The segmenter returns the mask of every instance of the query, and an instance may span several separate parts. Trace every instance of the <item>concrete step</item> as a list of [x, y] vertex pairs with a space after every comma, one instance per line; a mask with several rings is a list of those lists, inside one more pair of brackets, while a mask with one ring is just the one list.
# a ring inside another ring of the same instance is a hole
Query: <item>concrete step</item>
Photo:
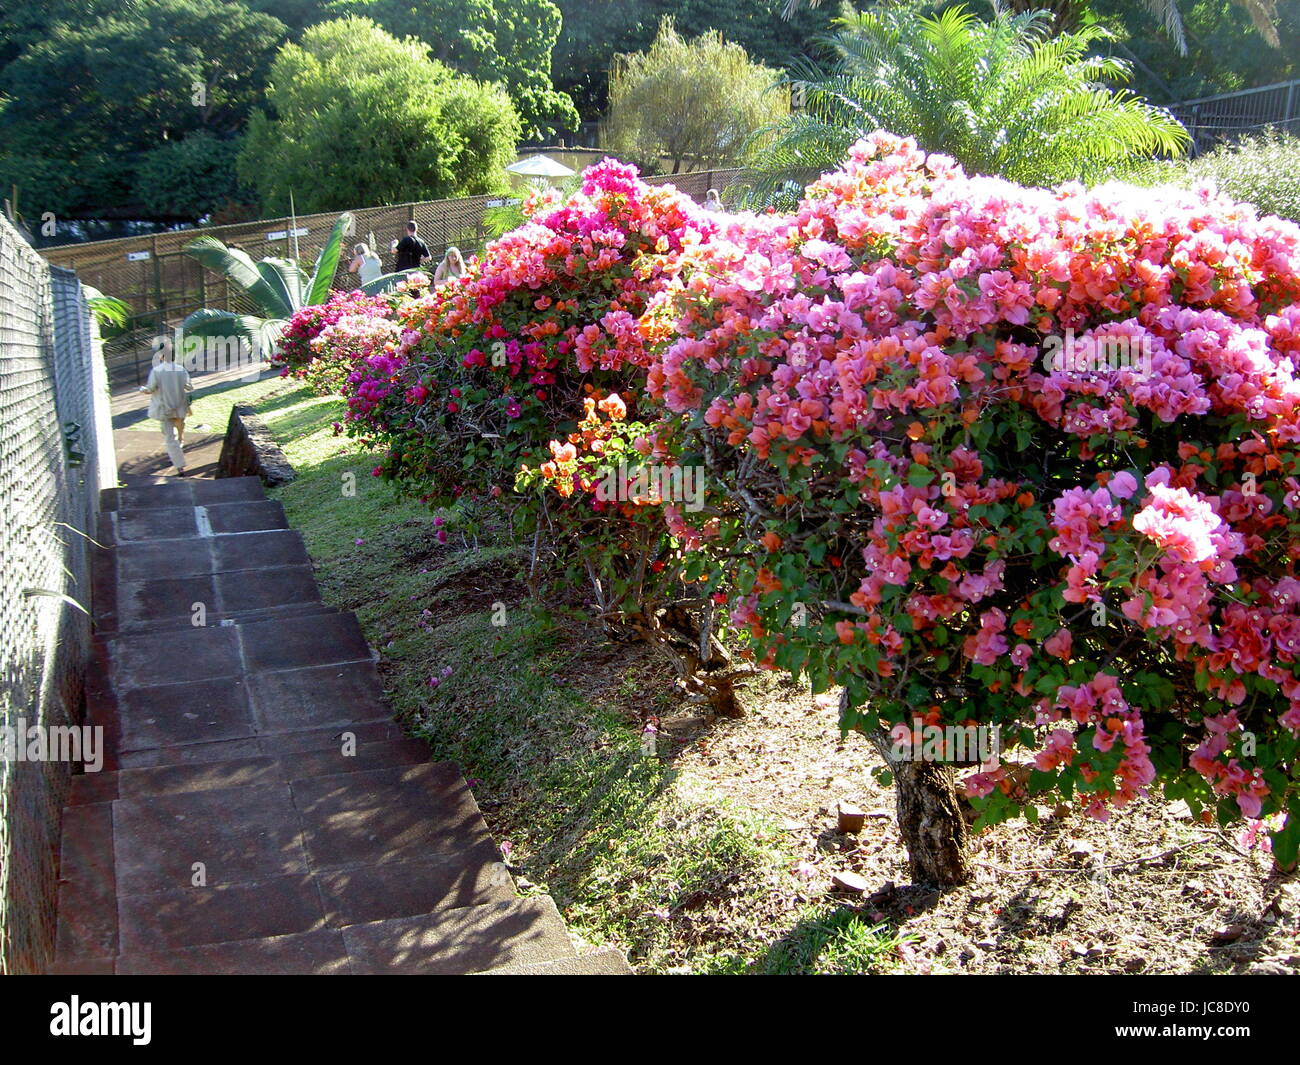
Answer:
[[81, 774], [73, 778], [68, 806], [79, 806], [116, 800], [273, 783], [430, 762], [430, 750], [424, 742], [409, 738], [362, 740], [347, 730], [328, 747], [280, 755], [252, 755], [221, 760], [189, 762]]
[[192, 887], [195, 862], [200, 862], [207, 886], [225, 886], [330, 870], [358, 869], [390, 862], [411, 862], [492, 845], [491, 836], [466, 783], [454, 763], [422, 763], [294, 779], [118, 798], [110, 802], [68, 809], [94, 810], [111, 805], [115, 875], [118, 897]]
[[469, 852], [433, 856], [420, 862], [396, 863], [361, 869], [281, 876], [259, 881], [211, 887], [187, 887], [149, 894], [119, 896], [120, 955], [144, 954], [307, 932], [419, 916], [426, 917], [471, 907], [515, 902], [514, 884], [490, 843]]
[[574, 951], [555, 906], [548, 897], [499, 902], [414, 917], [357, 924], [338, 929], [324, 928], [278, 936], [231, 941], [179, 949], [133, 952], [117, 957], [115, 970], [118, 974], [176, 975], [238, 973], [243, 974], [454, 974], [480, 972], [505, 964], [573, 957]]
[[118, 580], [132, 582], [205, 576], [213, 574], [237, 573], [293, 566], [312, 566], [301, 535], [293, 530], [284, 529], [223, 534], [172, 541], [124, 541], [115, 547]]
[[282, 506], [278, 501], [261, 499], [208, 504], [200, 506], [181, 505], [102, 512], [98, 521], [96, 538], [99, 543], [111, 547], [127, 543], [190, 539], [198, 536], [288, 529], [288, 523]]
[[265, 499], [265, 493], [260, 478], [253, 476], [211, 480], [177, 478], [158, 484], [113, 488], [101, 492], [100, 502], [102, 511], [121, 511], [216, 504]]
[[355, 974], [463, 974], [481, 972], [507, 964], [547, 961], [576, 955], [565, 926], [550, 896], [544, 896], [458, 909], [440, 913], [354, 925], [341, 930]]
[[547, 961], [514, 963], [494, 968], [475, 975], [633, 975], [633, 971], [622, 953], [614, 949], [604, 948], [592, 953], [570, 958], [563, 958]]
[[[317, 601], [285, 606], [270, 607], [223, 613], [215, 616], [210, 613], [204, 618], [209, 626], [226, 627], [242, 624], [268, 621], [299, 622], [304, 618], [341, 613], [337, 607]], [[106, 620], [105, 627], [96, 628], [96, 634], [106, 639], [111, 639], [126, 635], [160, 634], [187, 630], [195, 628], [187, 618], [169, 618], [157, 621], [133, 621], [121, 628], [117, 619], [111, 617]]]
[[219, 573], [213, 575], [119, 583], [117, 611], [103, 614], [95, 630], [107, 636], [131, 633], [162, 632], [185, 628], [252, 623], [335, 611], [322, 604], [311, 566], [289, 566], [252, 571]]
[[206, 945], [174, 950], [146, 952], [120, 956], [116, 959], [113, 971], [119, 975], [338, 975], [352, 972], [342, 930], [319, 929], [308, 932]]
[[358, 745], [387, 740], [404, 739], [401, 727], [387, 718], [316, 729], [258, 733], [251, 736], [135, 749], [122, 752], [112, 768], [139, 769], [172, 766], [213, 764], [236, 759], [323, 751], [333, 755], [340, 749], [347, 733], [355, 736]]
[[106, 640], [109, 649], [110, 679], [117, 692], [166, 684], [222, 678], [237, 678], [250, 674], [374, 660], [355, 616], [350, 613], [320, 613], [312, 611], [298, 623], [285, 623], [282, 619], [238, 621], [232, 625], [180, 626], [161, 635], [148, 633], [122, 633]]

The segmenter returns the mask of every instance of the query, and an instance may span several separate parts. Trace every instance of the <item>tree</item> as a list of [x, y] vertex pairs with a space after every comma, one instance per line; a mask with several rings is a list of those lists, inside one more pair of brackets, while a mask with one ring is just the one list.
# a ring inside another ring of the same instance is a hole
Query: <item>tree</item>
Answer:
[[[1082, 29], [1096, 14], [1096, 0], [991, 0], [995, 11], [1005, 10], [1015, 13], [1044, 12], [1050, 19], [1053, 33], [1072, 33]], [[1163, 29], [1174, 42], [1180, 55], [1187, 55], [1187, 46], [1184, 16], [1178, 0], [1139, 0], [1141, 6]], [[1279, 48], [1281, 43], [1278, 32], [1279, 17], [1277, 0], [1230, 0], [1242, 11], [1246, 13], [1258, 34], [1272, 47]], [[783, 11], [787, 18], [793, 17], [805, 4], [813, 9], [821, 5], [821, 0], [786, 0]]]
[[224, 0], [141, 0], [129, 7], [104, 7], [96, 19], [71, 22], [77, 11], [55, 2], [30, 13], [53, 20], [18, 26], [14, 12], [1, 24], [14, 33], [22, 51], [0, 71], [0, 183], [18, 186], [29, 213], [50, 211], [67, 218], [121, 217], [178, 220], [170, 211], [155, 215], [144, 201], [159, 202], [140, 182], [140, 169], [149, 153], [201, 130], [222, 139], [238, 132], [261, 93], [274, 48], [284, 39], [285, 27], [276, 19]]
[[764, 159], [755, 195], [768, 199], [833, 167], [855, 140], [879, 128], [915, 138], [922, 148], [951, 155], [970, 172], [1005, 177], [1031, 185], [1104, 176], [1126, 162], [1159, 154], [1181, 154], [1190, 138], [1171, 115], [1123, 91], [1107, 89], [1101, 83], [1126, 79], [1130, 70], [1122, 60], [1087, 55], [1091, 45], [1107, 36], [1097, 27], [1051, 37], [1045, 14], [999, 15], [986, 23], [959, 5], [932, 17], [921, 16], [909, 6], [842, 15], [826, 43], [836, 58], [828, 71], [808, 63], [790, 84], [806, 106], [789, 117]]
[[359, 204], [380, 204], [485, 193], [501, 186], [504, 168], [514, 157], [520, 128], [518, 116], [505, 91], [462, 78], [428, 56], [426, 47], [416, 39], [398, 40], [367, 19], [347, 18], [311, 26], [299, 44], [287, 44], [276, 58], [267, 95], [268, 110], [254, 113], [238, 163], [240, 177], [257, 189], [266, 210], [287, 211], [291, 192], [300, 211], [326, 211]]
[[1186, 50], [1180, 50], [1142, 0], [1095, 0], [1095, 13], [1099, 21], [1116, 35], [1109, 47], [1134, 63], [1134, 83], [1146, 96], [1169, 103], [1285, 81], [1300, 76], [1300, 0], [1278, 0], [1277, 32], [1282, 47], [1260, 48], [1260, 33], [1243, 7], [1232, 0], [1203, 0], [1183, 10], [1183, 38]]
[[665, 19], [648, 52], [617, 56], [610, 72], [610, 109], [607, 135], [610, 147], [647, 167], [656, 168], [661, 155], [672, 159], [672, 173], [679, 173], [685, 165], [700, 168], [739, 162], [756, 130], [780, 121], [790, 112], [785, 89], [773, 89], [779, 73], [750, 60], [741, 46], [725, 42], [720, 33], [709, 32], [690, 42], [678, 35], [671, 19]]
[[137, 172], [137, 185], [143, 207], [151, 216], [197, 219], [245, 199], [231, 162], [236, 143], [200, 129], [182, 139], [168, 141], [144, 155]]
[[556, 130], [576, 128], [578, 117], [571, 98], [553, 88], [551, 78], [552, 52], [562, 24], [559, 9], [549, 0], [338, 0], [329, 6], [336, 12], [368, 17], [398, 38], [415, 36], [429, 45], [433, 58], [479, 81], [500, 83], [509, 94], [521, 117], [523, 137], [530, 140], [544, 138]]
[[779, 17], [783, 0], [732, 0], [724, 5], [711, 0], [555, 0], [563, 15], [563, 27], [555, 49], [553, 66], [556, 85], [571, 95], [584, 119], [593, 120], [606, 113], [609, 66], [615, 54], [643, 51], [651, 45], [662, 17], [671, 16], [680, 35], [693, 38], [709, 31], [719, 31], [727, 41], [741, 45], [753, 61], [783, 69], [806, 48], [813, 36], [829, 27], [830, 9], [797, 11], [789, 21]]
[[1183, 801], [1207, 822], [1249, 819], [1268, 831], [1277, 865], [1294, 866], [1300, 843], [1300, 606], [1293, 569], [1300, 518], [1300, 420], [1293, 402], [1259, 400], [1293, 366], [1300, 318], [1300, 232], [1223, 198], [1123, 187], [1032, 189], [961, 173], [949, 160], [881, 131], [853, 146], [847, 165], [815, 183], [792, 215], [762, 216], [703, 246], [668, 320], [667, 350], [649, 365], [648, 388], [673, 414], [651, 430], [655, 462], [705, 462], [699, 505], [665, 513], [679, 539], [701, 555], [695, 570], [725, 594], [732, 622], [750, 630], [754, 660], [809, 679], [814, 692], [842, 683], [841, 728], [860, 730], [877, 744], [897, 785], [899, 823], [917, 882], [960, 883], [972, 874], [954, 772], [983, 826], [1062, 800], [1101, 820], [1145, 794]]

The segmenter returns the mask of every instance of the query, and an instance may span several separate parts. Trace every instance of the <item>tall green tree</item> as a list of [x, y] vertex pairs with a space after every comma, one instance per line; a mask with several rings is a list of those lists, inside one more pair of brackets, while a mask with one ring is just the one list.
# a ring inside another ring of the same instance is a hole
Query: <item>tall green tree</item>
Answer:
[[17, 37], [22, 50], [0, 72], [0, 181], [5, 189], [18, 186], [21, 210], [30, 218], [49, 211], [61, 218], [155, 218], [181, 220], [169, 207], [155, 214], [150, 190], [140, 188], [141, 168], [150, 153], [201, 131], [218, 138], [230, 138], [243, 126], [264, 85], [271, 58], [287, 31], [278, 20], [226, 0], [136, 0], [130, 4], [104, 8], [101, 16], [79, 23], [68, 21], [75, 12], [63, 5], [49, 5], [52, 22], [32, 23], [32, 35]]
[[545, 138], [556, 131], [576, 128], [578, 116], [571, 99], [552, 86], [552, 52], [561, 27], [561, 13], [551, 0], [336, 0], [328, 6], [338, 14], [352, 14], [370, 18], [396, 37], [417, 37], [428, 45], [433, 58], [478, 81], [500, 84], [506, 89], [521, 116], [524, 139]]
[[743, 47], [725, 41], [719, 33], [709, 32], [689, 41], [677, 33], [671, 19], [666, 18], [648, 51], [615, 57], [610, 73], [610, 109], [607, 130], [607, 144], [625, 158], [657, 171], [661, 156], [670, 159], [672, 172], [739, 163], [757, 131], [781, 121], [789, 112], [789, 96], [783, 89], [773, 88], [779, 72], [750, 61]]
[[291, 192], [298, 210], [305, 212], [485, 193], [502, 186], [505, 166], [514, 159], [521, 124], [510, 99], [502, 89], [469, 80], [428, 56], [426, 47], [414, 37], [400, 41], [366, 18], [346, 18], [318, 24], [305, 32], [299, 44], [286, 44], [275, 60], [266, 97], [268, 109], [253, 114], [238, 162], [239, 176], [256, 189], [267, 213], [288, 212]]
[[853, 141], [878, 128], [915, 138], [922, 148], [952, 156], [970, 172], [1002, 176], [1028, 184], [1048, 184], [1070, 179], [1087, 180], [1112, 173], [1127, 161], [1183, 152], [1190, 138], [1169, 114], [1124, 91], [1106, 87], [1129, 77], [1129, 66], [1118, 59], [1088, 54], [1106, 32], [1096, 27], [1053, 36], [1045, 13], [999, 15], [986, 23], [960, 5], [929, 17], [901, 4], [864, 13], [846, 9], [826, 43], [835, 60], [828, 69], [809, 64], [791, 83], [796, 100], [804, 100], [758, 163], [762, 174], [755, 191], [767, 198], [792, 183], [799, 185], [838, 164]]
[[710, 31], [718, 31], [726, 41], [741, 45], [752, 60], [776, 68], [785, 68], [809, 47], [813, 37], [828, 28], [833, 11], [830, 5], [819, 10], [802, 9], [787, 20], [780, 15], [784, 0], [732, 0], [724, 4], [711, 0], [555, 0], [563, 15], [563, 26], [555, 50], [553, 67], [556, 86], [572, 95], [584, 119], [593, 121], [603, 115], [608, 104], [607, 89], [609, 68], [615, 55], [643, 51], [651, 45], [663, 17], [672, 17], [680, 35], [693, 38]]

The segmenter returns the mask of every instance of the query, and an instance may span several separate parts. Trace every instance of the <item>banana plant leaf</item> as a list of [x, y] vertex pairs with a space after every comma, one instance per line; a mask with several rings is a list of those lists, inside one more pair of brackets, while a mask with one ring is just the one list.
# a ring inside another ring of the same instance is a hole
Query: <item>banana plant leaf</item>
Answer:
[[[246, 291], [268, 318], [288, 319], [299, 305], [286, 300], [287, 284], [283, 284], [283, 267], [273, 268], [266, 276], [244, 251], [227, 247], [222, 241], [210, 236], [202, 236], [186, 245], [186, 251], [208, 269], [225, 277]], [[296, 271], [296, 267], [284, 260], [263, 260], [264, 263], [284, 264]], [[299, 292], [302, 283], [299, 279]]]
[[393, 290], [396, 285], [406, 280], [409, 275], [410, 271], [403, 271], [383, 275], [360, 287], [362, 291], [368, 295], [379, 295]]
[[306, 305], [314, 306], [326, 302], [330, 289], [342, 252], [342, 243], [346, 234], [352, 232], [354, 220], [350, 213], [344, 212], [336, 221], [319, 255], [308, 286], [305, 299]]
[[267, 315], [271, 317], [288, 317], [303, 304], [303, 294], [306, 287], [306, 279], [301, 269], [293, 261], [277, 258], [263, 258], [256, 265], [260, 276], [267, 287], [276, 293], [278, 299], [289, 309], [286, 315]]
[[185, 352], [185, 340], [191, 337], [234, 338], [247, 342], [259, 358], [269, 357], [280, 337], [282, 330], [287, 323], [285, 319], [268, 319], [211, 309], [202, 309], [192, 313], [183, 321], [181, 351]]

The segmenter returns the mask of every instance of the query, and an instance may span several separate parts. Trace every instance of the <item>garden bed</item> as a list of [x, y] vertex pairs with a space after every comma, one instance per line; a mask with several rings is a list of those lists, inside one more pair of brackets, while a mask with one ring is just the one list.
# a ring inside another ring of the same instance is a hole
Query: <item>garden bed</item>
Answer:
[[[492, 531], [462, 540], [454, 512], [444, 514], [445, 545], [429, 512], [369, 476], [374, 459], [332, 433], [339, 402], [294, 390], [254, 404], [300, 475], [276, 494], [308, 542], [326, 600], [359, 613], [394, 706], [412, 731], [428, 739], [436, 757], [460, 761], [523, 889], [551, 892], [578, 934], [621, 947], [642, 971], [767, 973], [1300, 972], [1300, 884], [1271, 874], [1268, 855], [1244, 849], [1233, 835], [1196, 822], [1185, 808], [1141, 801], [1103, 823], [1044, 806], [1037, 825], [1011, 821], [978, 834], [975, 881], [945, 894], [909, 886], [906, 858], [892, 814], [892, 793], [869, 776], [876, 757], [858, 734], [840, 738], [835, 701], [766, 675], [748, 686], [744, 720], [690, 721], [693, 712], [678, 706], [662, 663], [640, 645], [610, 642], [558, 602], [533, 601], [518, 578], [523, 555]], [[835, 804], [850, 800], [868, 814], [857, 837], [837, 832]], [[855, 872], [867, 885], [862, 895], [836, 892], [833, 877]], [[653, 758], [646, 755], [643, 726], [651, 716], [660, 722]], [[505, 625], [491, 625], [495, 605], [503, 604]]]

